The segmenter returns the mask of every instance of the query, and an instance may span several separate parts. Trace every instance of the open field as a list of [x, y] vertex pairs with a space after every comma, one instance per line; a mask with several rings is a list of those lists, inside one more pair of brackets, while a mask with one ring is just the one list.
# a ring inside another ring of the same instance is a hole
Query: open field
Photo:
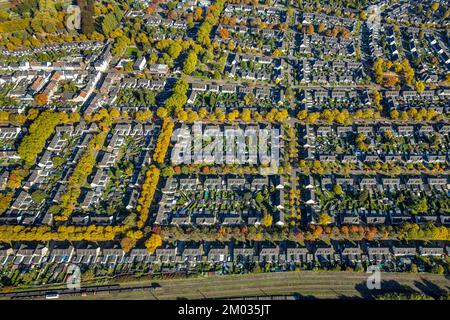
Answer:
[[107, 294], [90, 295], [83, 297], [78, 296], [64, 297], [68, 299], [205, 299], [250, 296], [283, 295], [295, 295], [299, 298], [305, 299], [324, 298], [334, 299], [339, 298], [347, 299], [352, 298], [371, 298], [375, 295], [386, 292], [421, 292], [432, 296], [437, 294], [441, 291], [450, 291], [450, 279], [443, 276], [430, 274], [381, 273], [381, 290], [368, 290], [366, 284], [369, 274], [350, 272], [286, 272], [282, 273], [259, 274], [188, 279], [166, 280], [159, 280], [122, 284], [121, 287], [133, 287], [154, 284], [158, 288], [141, 291], [135, 291]]

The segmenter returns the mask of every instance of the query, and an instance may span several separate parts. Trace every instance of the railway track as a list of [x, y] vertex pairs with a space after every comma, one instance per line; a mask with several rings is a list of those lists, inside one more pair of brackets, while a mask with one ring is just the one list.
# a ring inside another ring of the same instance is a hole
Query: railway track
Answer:
[[[343, 295], [353, 297], [361, 297], [362, 293], [357, 290], [357, 286], [362, 287], [366, 281], [368, 275], [363, 273], [329, 272], [306, 272], [300, 273], [290, 272], [288, 273], [269, 273], [234, 276], [222, 276], [206, 278], [196, 278], [161, 280], [146, 280], [142, 284], [136, 283], [128, 283], [105, 285], [96, 285], [83, 287], [79, 290], [67, 289], [51, 289], [4, 293], [0, 293], [0, 298], [16, 300], [20, 299], [71, 298], [99, 295], [106, 297], [111, 296], [115, 297], [125, 294], [135, 298], [164, 299], [190, 298], [199, 299], [205, 298], [224, 299], [229, 297], [252, 296], [287, 295], [298, 294], [302, 296], [311, 296], [324, 297], [333, 296], [333, 291], [338, 295]], [[442, 289], [450, 288], [450, 280], [442, 276], [427, 274], [384, 273], [381, 280], [385, 283], [383, 289], [397, 291], [403, 288], [408, 288], [421, 292], [420, 283], [431, 283]], [[133, 292], [146, 293], [133, 296]]]

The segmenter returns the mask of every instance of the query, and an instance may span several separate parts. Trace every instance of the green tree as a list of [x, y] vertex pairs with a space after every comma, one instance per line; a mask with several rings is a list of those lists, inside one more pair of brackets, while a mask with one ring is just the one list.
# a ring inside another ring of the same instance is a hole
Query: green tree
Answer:
[[41, 113], [36, 119], [30, 127], [28, 131], [28, 135], [23, 138], [18, 148], [18, 153], [21, 159], [25, 161], [26, 165], [30, 166], [34, 164], [37, 156], [43, 149], [47, 140], [53, 132], [56, 126], [60, 123], [61, 119], [61, 114], [55, 112], [51, 110], [48, 110]]
[[31, 195], [32, 200], [37, 204], [39, 204], [43, 202], [46, 198], [48, 195], [44, 192], [46, 191], [41, 190], [37, 189], [39, 190], [35, 190]]
[[337, 195], [342, 195], [343, 193], [342, 187], [339, 185], [335, 185], [333, 188], [334, 193]]
[[191, 51], [188, 55], [184, 63], [183, 71], [184, 73], [189, 75], [195, 71], [198, 60], [197, 55], [194, 51]]
[[117, 26], [118, 22], [113, 12], [109, 12], [111, 13], [106, 14], [103, 18], [101, 25], [102, 32], [105, 36], [109, 36], [110, 32]]

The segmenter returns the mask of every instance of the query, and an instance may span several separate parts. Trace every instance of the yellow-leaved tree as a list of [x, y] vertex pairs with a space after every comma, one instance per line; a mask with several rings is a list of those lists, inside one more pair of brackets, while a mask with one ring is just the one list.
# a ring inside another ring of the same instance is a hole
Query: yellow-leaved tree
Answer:
[[162, 245], [162, 239], [160, 235], [156, 234], [152, 234], [149, 239], [148, 238], [145, 242], [145, 245], [147, 249], [150, 253], [154, 253], [156, 249]]

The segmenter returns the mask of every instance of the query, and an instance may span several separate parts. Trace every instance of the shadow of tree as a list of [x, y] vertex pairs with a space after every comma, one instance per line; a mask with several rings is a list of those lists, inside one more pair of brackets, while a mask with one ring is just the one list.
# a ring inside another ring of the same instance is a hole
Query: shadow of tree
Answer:
[[446, 294], [446, 290], [437, 285], [429, 280], [422, 278], [421, 277], [422, 282], [416, 281], [414, 283], [415, 287], [424, 294], [432, 297], [436, 299]]
[[[445, 274], [445, 278], [446, 280], [450, 280], [450, 273], [446, 273], [448, 274]], [[446, 286], [447, 290], [449, 290], [450, 292], [450, 286]]]
[[297, 292], [293, 294], [294, 299], [297, 300], [318, 300], [318, 298], [312, 295], [304, 295], [300, 293]]
[[156, 288], [160, 288], [162, 286], [160, 284], [156, 282], [152, 282], [151, 284], [151, 288], [156, 289]]
[[380, 289], [368, 289], [366, 281], [359, 284], [355, 285], [355, 288], [364, 299], [375, 299], [379, 296], [388, 293], [395, 293], [410, 294], [418, 292], [408, 286], [401, 284], [394, 280], [390, 280], [386, 281], [381, 281], [381, 285]]

